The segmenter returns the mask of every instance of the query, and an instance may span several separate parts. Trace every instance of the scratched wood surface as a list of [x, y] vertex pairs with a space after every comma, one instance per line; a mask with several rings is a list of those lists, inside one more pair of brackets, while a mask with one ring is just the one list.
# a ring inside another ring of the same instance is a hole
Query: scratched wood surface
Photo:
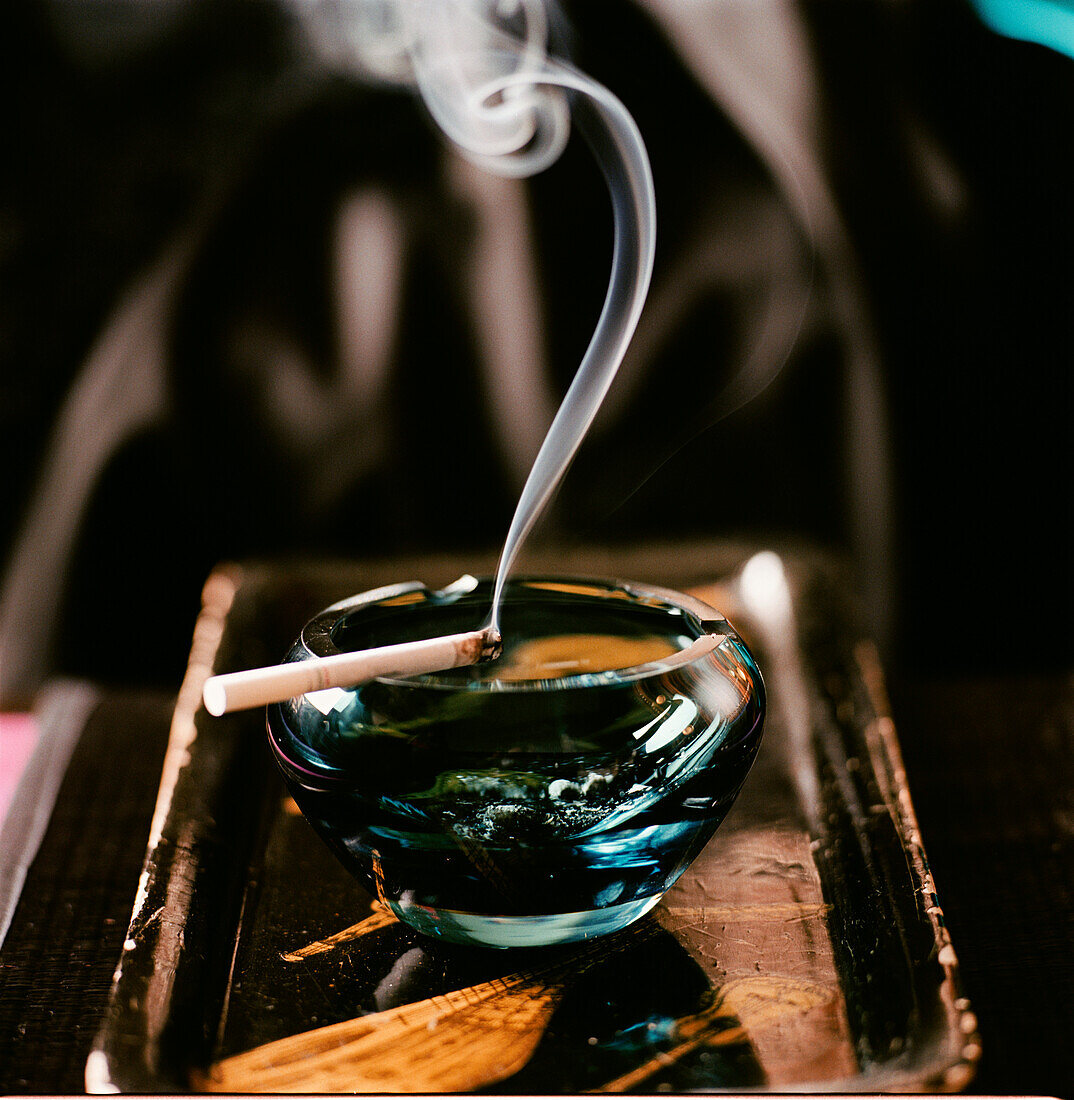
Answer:
[[[236, 1093], [639, 1092], [738, 1089], [865, 1091], [963, 1087], [972, 1071], [972, 1017], [958, 992], [953, 956], [943, 963], [932, 884], [914, 861], [911, 808], [874, 684], [870, 695], [850, 630], [825, 611], [812, 564], [794, 590], [803, 629], [833, 621], [846, 640], [817, 636], [818, 668], [799, 639], [789, 651], [740, 601], [733, 582], [704, 585], [704, 596], [728, 613], [760, 654], [772, 704], [762, 749], [739, 800], [707, 848], [648, 917], [620, 934], [590, 943], [524, 951], [496, 951], [434, 943], [402, 925], [342, 870], [288, 798], [264, 752], [243, 752], [240, 765], [222, 763], [244, 721], [238, 717], [226, 736], [197, 716], [156, 850], [151, 850], [142, 906], [152, 910], [152, 928], [134, 923], [95, 1056], [99, 1075], [124, 1088], [181, 1087]], [[342, 574], [235, 573], [237, 598], [218, 607], [226, 661], [249, 665], [264, 639], [338, 597], [381, 580], [352, 568]], [[248, 839], [232, 834], [216, 847], [200, 841], [195, 815], [242, 793]], [[729, 575], [733, 562], [696, 561], [692, 578]], [[645, 576], [685, 587], [682, 560]], [[597, 562], [588, 572], [632, 574]], [[216, 903], [218, 920], [194, 919]], [[186, 854], [168, 848], [170, 829]]]
[[[856, 1065], [826, 925], [827, 909], [805, 831], [786, 815], [791, 793], [771, 761], [760, 761], [749, 798], [643, 925], [591, 945], [548, 952], [489, 952], [436, 945], [411, 932], [340, 873], [284, 794], [242, 933], [218, 1060], [196, 1084], [223, 1092], [467, 1092], [522, 1077], [515, 1087], [647, 1091], [662, 1084], [680, 1089], [711, 1079], [730, 1085], [774, 1087], [855, 1076]], [[603, 1025], [594, 1019], [593, 1005], [609, 993], [622, 999]], [[626, 998], [609, 972], [625, 965], [638, 985]], [[557, 1012], [570, 997], [575, 1009]]]

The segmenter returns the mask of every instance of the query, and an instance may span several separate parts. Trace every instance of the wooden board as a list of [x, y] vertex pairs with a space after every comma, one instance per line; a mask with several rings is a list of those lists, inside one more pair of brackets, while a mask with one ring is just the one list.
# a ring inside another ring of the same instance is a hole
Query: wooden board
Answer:
[[874, 653], [855, 628], [838, 567], [817, 555], [779, 555], [724, 546], [571, 555], [574, 570], [693, 589], [729, 616], [758, 654], [769, 692], [770, 713], [761, 752], [739, 800], [713, 840], [650, 916], [614, 937], [556, 949], [494, 951], [435, 943], [401, 925], [338, 866], [285, 794], [264, 746], [263, 716], [243, 714], [210, 720], [196, 704], [206, 674], [276, 660], [307, 617], [344, 595], [413, 575], [437, 584], [480, 562], [223, 569], [209, 581], [188, 675], [179, 701], [143, 878], [104, 1026], [86, 1071], [90, 1090], [271, 1092], [639, 1092], [729, 1089], [860, 1091], [959, 1089], [969, 1083], [979, 1052], [973, 1016], [958, 986], [957, 965], [924, 856]]

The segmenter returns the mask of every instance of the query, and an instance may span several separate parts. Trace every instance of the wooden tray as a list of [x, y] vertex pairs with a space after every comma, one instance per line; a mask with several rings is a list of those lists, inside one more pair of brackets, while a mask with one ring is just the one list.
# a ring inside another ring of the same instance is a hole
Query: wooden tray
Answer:
[[[769, 691], [770, 714], [759, 758], [732, 812], [703, 853], [649, 917], [618, 935], [578, 946], [521, 951], [464, 948], [428, 941], [400, 924], [338, 866], [286, 795], [271, 763], [259, 712], [211, 719], [197, 706], [206, 674], [277, 661], [306, 619], [338, 598], [384, 583], [416, 577], [436, 585], [492, 565], [479, 559], [307, 567], [251, 566], [220, 569], [209, 579], [175, 716], [144, 871], [105, 1021], [86, 1068], [89, 1091], [495, 1092], [524, 1094], [764, 1089], [778, 1091], [917, 1091], [962, 1089], [971, 1079], [980, 1048], [920, 838], [873, 647], [858, 637], [837, 565], [819, 555], [762, 552], [722, 545], [570, 554], [570, 571], [689, 588], [726, 613], [757, 653]], [[531, 559], [532, 572], [562, 571], [562, 557]]]

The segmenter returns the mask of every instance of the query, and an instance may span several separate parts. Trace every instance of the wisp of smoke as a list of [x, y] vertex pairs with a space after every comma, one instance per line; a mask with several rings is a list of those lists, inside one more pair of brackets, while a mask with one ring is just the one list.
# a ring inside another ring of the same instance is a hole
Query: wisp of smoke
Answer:
[[[599, 409], [635, 331], [651, 279], [655, 246], [655, 198], [648, 156], [637, 126], [620, 100], [600, 84], [547, 53], [547, 19], [542, 0], [351, 0], [349, 41], [357, 65], [382, 79], [403, 80], [409, 72], [433, 118], [463, 155], [486, 170], [519, 178], [539, 172], [554, 162], [566, 144], [571, 118], [592, 148], [609, 187], [614, 215], [614, 240], [611, 277], [600, 317], [583, 359], [544, 440], [520, 496], [499, 560], [489, 625], [497, 629], [503, 586], [524, 540], [551, 499]], [[296, 0], [308, 8], [324, 8], [325, 0]]]

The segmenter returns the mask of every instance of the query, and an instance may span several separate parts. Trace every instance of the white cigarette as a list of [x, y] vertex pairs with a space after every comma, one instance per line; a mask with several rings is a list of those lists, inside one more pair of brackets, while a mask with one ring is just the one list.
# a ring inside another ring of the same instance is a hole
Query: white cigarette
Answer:
[[399, 677], [433, 672], [494, 659], [502, 649], [501, 637], [491, 629], [475, 631], [314, 658], [262, 668], [213, 676], [206, 680], [203, 691], [205, 709], [213, 716], [283, 701], [310, 692], [331, 688], [349, 688], [379, 677]]

